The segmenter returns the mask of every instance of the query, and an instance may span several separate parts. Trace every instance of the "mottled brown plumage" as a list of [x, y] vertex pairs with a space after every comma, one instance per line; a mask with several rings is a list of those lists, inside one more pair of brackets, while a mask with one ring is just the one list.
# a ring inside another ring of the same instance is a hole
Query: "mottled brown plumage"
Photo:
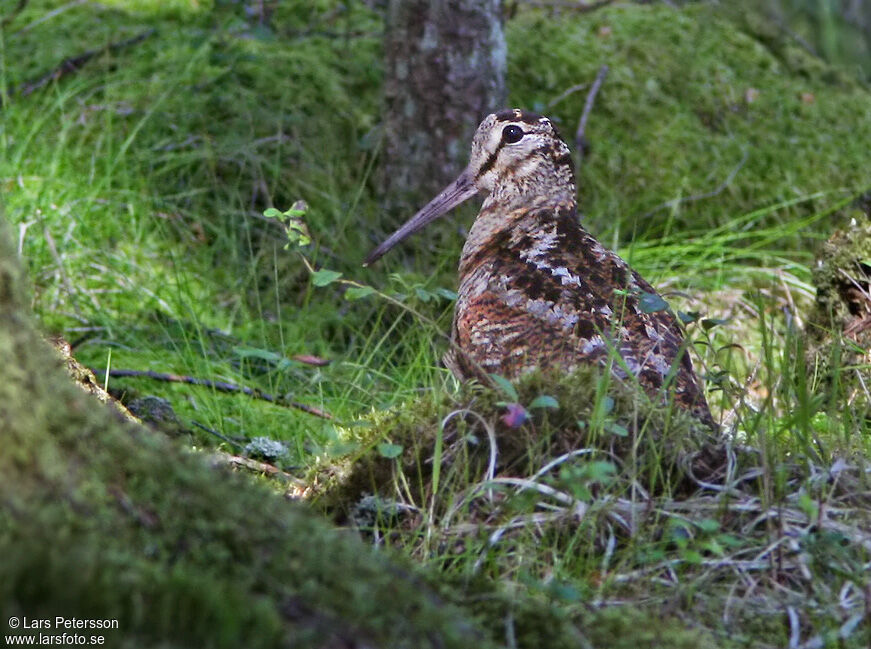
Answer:
[[397, 243], [481, 190], [488, 194], [465, 242], [459, 265], [460, 280], [453, 329], [454, 348], [446, 355], [445, 362], [461, 380], [493, 373], [512, 378], [536, 368], [570, 371], [583, 363], [609, 364], [614, 375], [622, 380], [634, 376], [649, 395], [658, 399], [671, 392], [675, 402], [711, 427], [716, 428], [694, 372], [679, 325], [668, 309], [650, 311], [658, 301], [655, 290], [617, 255], [605, 248], [578, 223], [573, 163], [569, 150], [548, 118], [515, 109], [492, 114], [485, 118], [474, 136], [469, 166], [456, 180], [369, 256], [367, 264], [377, 259]]

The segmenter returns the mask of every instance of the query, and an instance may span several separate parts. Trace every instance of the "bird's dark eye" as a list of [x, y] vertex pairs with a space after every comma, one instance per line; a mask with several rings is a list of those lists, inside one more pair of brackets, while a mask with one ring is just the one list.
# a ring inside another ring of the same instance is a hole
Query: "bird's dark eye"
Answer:
[[517, 124], [510, 124], [503, 129], [502, 136], [503, 141], [509, 144], [517, 143], [522, 139], [525, 133]]

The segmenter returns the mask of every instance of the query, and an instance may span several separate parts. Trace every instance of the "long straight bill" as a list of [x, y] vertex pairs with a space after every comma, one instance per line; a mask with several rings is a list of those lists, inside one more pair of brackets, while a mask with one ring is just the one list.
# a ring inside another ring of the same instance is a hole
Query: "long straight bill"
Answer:
[[369, 254], [363, 265], [368, 266], [380, 258], [399, 243], [474, 195], [478, 192], [472, 174], [467, 169], [454, 181], [439, 193], [436, 197]]

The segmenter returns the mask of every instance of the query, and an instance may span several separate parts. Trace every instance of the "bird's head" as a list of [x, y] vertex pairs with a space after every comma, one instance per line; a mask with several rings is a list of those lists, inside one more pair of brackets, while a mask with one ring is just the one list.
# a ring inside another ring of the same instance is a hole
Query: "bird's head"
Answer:
[[574, 167], [569, 149], [549, 119], [536, 114], [516, 109], [508, 109], [487, 116], [480, 124], [473, 138], [469, 164], [461, 174], [429, 203], [367, 256], [364, 266], [373, 263], [400, 242], [471, 197], [481, 192], [489, 194], [492, 199], [511, 202], [519, 198], [532, 198], [547, 193], [567, 193], [573, 197], [575, 192]]
[[464, 173], [472, 173], [477, 190], [489, 193], [524, 194], [552, 191], [570, 185], [574, 189], [574, 168], [570, 150], [551, 121], [545, 117], [516, 109], [509, 109], [487, 116], [479, 126], [473, 139], [469, 166]]

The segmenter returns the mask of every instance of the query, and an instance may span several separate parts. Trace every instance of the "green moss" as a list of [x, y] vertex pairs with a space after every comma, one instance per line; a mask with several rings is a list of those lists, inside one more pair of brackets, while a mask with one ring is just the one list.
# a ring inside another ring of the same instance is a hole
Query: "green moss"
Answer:
[[374, 647], [468, 646], [470, 636], [486, 647], [488, 643], [453, 606], [432, 596], [416, 573], [363, 548], [358, 541], [338, 533], [308, 512], [230, 474], [210, 469], [202, 459], [139, 427], [123, 423], [70, 382], [57, 359], [32, 329], [25, 307], [20, 273], [4, 229], [0, 231], [0, 349], [4, 358], [0, 383], [0, 415], [3, 421], [3, 451], [0, 455], [0, 537], [0, 606], [5, 614], [47, 619], [56, 616], [119, 619], [120, 629], [107, 641], [115, 646], [322, 647], [364, 639]]
[[491, 628], [494, 634], [508, 627], [518, 647], [527, 648], [549, 647], [555, 649], [575, 649], [580, 646], [595, 649], [658, 649], [665, 646], [671, 649], [724, 649], [733, 647], [705, 629], [691, 627], [668, 612], [633, 606], [596, 607], [587, 605], [571, 606], [550, 594], [516, 586], [512, 595], [492, 591], [492, 586], [480, 578], [452, 579], [447, 575], [448, 583], [464, 593], [464, 604], [485, 628]]
[[[265, 273], [295, 293], [306, 288], [306, 273], [294, 256], [283, 253], [279, 236], [258, 218], [260, 209], [305, 197], [312, 206], [310, 219], [315, 232], [361, 246], [350, 204], [359, 190], [372, 150], [363, 140], [373, 127], [379, 104], [378, 26], [373, 13], [362, 5], [351, 8], [339, 26], [319, 24], [325, 7], [316, 3], [280, 9], [273, 32], [255, 29], [238, 3], [201, 4], [195, 13], [151, 12], [146, 2], [72, 6], [49, 21], [39, 20], [55, 3], [34, 0], [16, 20], [15, 26], [36, 24], [3, 40], [3, 72], [11, 90], [54, 69], [63, 60], [156, 27], [154, 35], [132, 47], [95, 57], [74, 74], [25, 98], [13, 94], [5, 107], [0, 175], [20, 178], [3, 192], [8, 216], [15, 224], [38, 216], [40, 226], [25, 233], [22, 246], [41, 298], [36, 307], [54, 329], [69, 323], [42, 306], [57, 299], [81, 304], [95, 320], [159, 308], [186, 319], [192, 310], [212, 327], [226, 327], [243, 310], [260, 307], [254, 296], [261, 280], [259, 270], [245, 271], [268, 253]], [[43, 234], [46, 230], [62, 243], [64, 271], [78, 279], [73, 296], [41, 276], [40, 270], [58, 265]], [[371, 32], [372, 36], [345, 38], [316, 35], [345, 27]], [[195, 305], [223, 300], [227, 310], [197, 309]], [[100, 270], [90, 265], [98, 248]], [[83, 297], [100, 293], [99, 301]]]
[[[228, 473], [216, 471], [160, 436], [119, 421], [73, 385], [33, 331], [26, 315], [20, 273], [7, 247], [0, 257], [0, 346], [5, 358], [0, 393], [4, 423], [4, 451], [0, 456], [0, 552], [6, 559], [0, 566], [0, 601], [5, 614], [41, 618], [62, 614], [67, 617], [119, 619], [120, 629], [107, 641], [115, 646], [322, 647], [365, 641], [374, 647], [466, 647], [471, 642], [486, 648], [503, 637], [522, 649], [573, 647], [584, 637], [597, 638], [593, 646], [610, 647], [616, 637], [593, 616], [579, 616], [538, 592], [528, 592], [483, 579], [473, 584], [461, 578], [444, 582], [437, 597], [422, 574], [363, 548], [359, 541], [332, 529], [306, 511]], [[536, 418], [537, 429], [518, 429], [512, 452], [519, 453], [536, 434], [547, 436], [551, 426], [565, 426], [564, 417], [592, 417], [591, 400], [599, 388], [599, 378], [592, 372], [584, 379], [556, 383], [544, 377], [531, 377], [518, 387], [520, 401], [528, 404], [546, 388], [567, 407], [552, 420]], [[500, 395], [472, 388], [464, 397], [491, 417], [498, 415]], [[611, 390], [614, 400], [613, 419], [622, 421], [622, 408], [634, 403], [633, 390]], [[655, 637], [675, 641], [698, 636], [669, 621]], [[435, 399], [425, 412], [427, 422], [445, 413]], [[537, 450], [574, 442], [554, 439]], [[500, 431], [502, 442], [509, 442], [512, 431]], [[647, 416], [650, 407], [637, 404]]]
[[[0, 41], [3, 78], [11, 87], [50, 70], [65, 58], [156, 26], [157, 34], [133, 48], [97, 57], [81, 69], [29, 97], [12, 96], [3, 109], [0, 167], [5, 211], [19, 231], [39, 314], [52, 329], [92, 326], [95, 339], [76, 350], [88, 363], [160, 370], [241, 382], [329, 409], [343, 421], [374, 408], [372, 427], [347, 433], [358, 446], [318, 487], [347, 509], [364, 492], [377, 492], [391, 519], [383, 538], [453, 583], [435, 600], [417, 578], [243, 480], [205, 469], [197, 459], [152, 435], [106, 423], [87, 400], [44, 378], [48, 365], [20, 312], [0, 311], [0, 321], [20, 337], [0, 337], [4, 376], [0, 414], [17, 418], [0, 450], [0, 592], [5, 612], [118, 615], [128, 645], [318, 645], [357, 641], [375, 646], [422, 646], [438, 634], [446, 646], [468, 646], [467, 614], [474, 615], [485, 636], [521, 646], [709, 646], [710, 638], [693, 625], [719, 630], [725, 608], [741, 620], [742, 636], [728, 628], [718, 643], [786, 645], [779, 584], [794, 577], [802, 626], [838, 629], [845, 621], [838, 594], [850, 578], [861, 592], [863, 576], [815, 564], [811, 581], [776, 558], [777, 571], [748, 573], [758, 595], [733, 594], [735, 569], [692, 565], [676, 547], [656, 507], [674, 513], [688, 467], [717, 473], [721, 457], [683, 421], [594, 376], [573, 377], [571, 385], [536, 376], [518, 386], [522, 405], [545, 393], [558, 399], [560, 410], [540, 410], [519, 430], [501, 425], [505, 395], [471, 389], [453, 396], [419, 391], [443, 383], [435, 364], [437, 331], [447, 330], [450, 306], [414, 300], [413, 283], [452, 287], [460, 236], [450, 223], [406, 251], [405, 302], [441, 322], [435, 326], [371, 299], [347, 303], [333, 286], [312, 295], [302, 263], [282, 249], [282, 235], [257, 216], [263, 207], [306, 199], [319, 263], [383, 286], [384, 267], [360, 272], [358, 262], [381, 229], [378, 190], [371, 181], [378, 143], [381, 17], [362, 3], [278, 3], [272, 29], [255, 25], [239, 2], [75, 4], [41, 22], [57, 2], [31, 0]], [[588, 123], [589, 152], [580, 171], [582, 204], [593, 231], [615, 244], [636, 232], [673, 232], [739, 222], [724, 269], [714, 248], [703, 262], [733, 287], [745, 265], [800, 260], [819, 225], [783, 240], [770, 235], [746, 258], [740, 232], [819, 212], [868, 182], [870, 125], [868, 89], [785, 41], [706, 5], [677, 10], [657, 4], [614, 7], [583, 15], [522, 10], [508, 25], [512, 103], [553, 115], [571, 140], [587, 89], [547, 106], [574, 84], [591, 82], [603, 62], [611, 68]], [[491, 446], [482, 420], [495, 432], [501, 476], [529, 477], [560, 452], [587, 447], [607, 461], [632, 457], [607, 485], [587, 479], [584, 461], [548, 476], [545, 484], [569, 494], [574, 486], [598, 493], [586, 518], [518, 529], [494, 545], [489, 538], [514, 516], [529, 514], [530, 503], [512, 495], [501, 510], [477, 498], [454, 533], [400, 518], [393, 486], [411, 493], [419, 515], [438, 517], [484, 481]], [[305, 466], [329, 451], [331, 424], [235, 396], [195, 388], [126, 382], [169, 398], [185, 423], [193, 418], [232, 436], [265, 435], [290, 442], [292, 464]], [[697, 249], [647, 242], [645, 268], [680, 267], [678, 288], [694, 285]], [[287, 356], [311, 352], [336, 361], [320, 371], [254, 366], [235, 346]], [[643, 487], [653, 495], [640, 529], [624, 532], [607, 504], [634, 499]], [[735, 408], [747, 433], [765, 439], [768, 416], [742, 404]], [[783, 537], [765, 537], [759, 525], [736, 556], [762, 556]], [[763, 487], [747, 496], [746, 506], [791, 508]], [[656, 210], [668, 200], [712, 191], [738, 170], [717, 195]], [[442, 422], [446, 422], [437, 492], [431, 463]], [[690, 603], [674, 595], [673, 577], [705, 593]], [[810, 195], [807, 202], [737, 218], [780, 200]], [[592, 604], [612, 600], [645, 603], [640, 613]], [[2, 265], [0, 299], [21, 292]], [[712, 516], [707, 492], [685, 516]], [[867, 528], [859, 513], [846, 512], [837, 524]], [[796, 473], [765, 466], [760, 469], [770, 482]], [[649, 572], [660, 560], [677, 561], [675, 572]], [[810, 524], [792, 511], [796, 536]], [[690, 550], [711, 553], [708, 534]], [[609, 578], [644, 573], [624, 587]], [[556, 597], [561, 578], [576, 592]], [[723, 528], [742, 530], [740, 513]], [[217, 345], [213, 329], [231, 334]], [[858, 631], [846, 643], [864, 647]]]
[[[598, 367], [583, 367], [567, 376], [536, 373], [522, 377], [516, 385], [516, 396], [470, 384], [457, 396], [431, 392], [391, 410], [372, 414], [367, 428], [350, 429], [347, 439], [356, 449], [344, 459], [332, 458], [310, 478], [324, 506], [342, 517], [354, 515], [354, 509], [367, 494], [375, 494], [388, 500], [396, 493], [407, 493], [416, 505], [428, 501], [436, 489], [443, 493], [442, 506], [447, 506], [454, 495], [484, 476], [493, 457], [496, 476], [528, 476], [554, 458], [581, 448], [595, 449], [627, 461], [627, 472], [656, 492], [680, 483], [681, 466], [689, 466], [704, 448], [712, 465], [716, 463], [718, 439], [693, 417], [677, 408], [651, 403], [638, 388], [609, 379]], [[515, 402], [525, 410], [526, 423], [510, 424], [506, 421], [508, 402]], [[525, 409], [541, 396], [552, 398], [559, 408]], [[384, 453], [384, 442], [402, 449], [397, 457]], [[434, 484], [433, 463], [439, 462], [438, 484]]]
[[724, 649], [731, 646], [704, 629], [687, 628], [684, 624], [666, 614], [658, 614], [654, 611], [625, 608], [607, 608], [602, 610], [589, 613], [585, 618], [585, 627], [588, 640], [593, 647], [613, 649], [657, 649], [664, 646], [673, 649]]
[[[592, 146], [580, 172], [581, 205], [597, 231], [618, 229], [620, 236], [685, 226], [716, 225], [767, 204], [821, 192], [834, 193], [772, 216], [780, 220], [810, 213], [835, 199], [844, 188], [858, 190], [867, 186], [871, 162], [871, 153], [864, 144], [871, 136], [871, 95], [864, 87], [804, 52], [793, 52], [788, 60], [739, 28], [719, 10], [704, 3], [676, 10], [660, 4], [607, 8], [576, 20], [567, 15], [558, 20], [530, 11], [509, 23], [509, 72], [512, 103], [541, 110], [559, 119], [565, 136], [572, 138], [587, 94], [585, 88], [550, 106], [565, 90], [579, 83], [590, 84], [603, 63], [611, 67], [590, 118], [586, 135]], [[655, 212], [667, 200], [712, 192], [741, 166], [726, 188], [715, 196]]]
[[835, 414], [844, 414], [836, 404], [847, 403], [847, 412], [854, 411], [859, 418], [871, 416], [871, 404], [866, 387], [871, 383], [868, 350], [871, 346], [871, 301], [868, 294], [871, 283], [871, 205], [865, 200], [841, 214], [845, 227], [834, 232], [821, 248], [813, 272], [813, 281], [816, 288], [816, 300], [807, 322], [807, 359], [809, 367], [828, 403]]

